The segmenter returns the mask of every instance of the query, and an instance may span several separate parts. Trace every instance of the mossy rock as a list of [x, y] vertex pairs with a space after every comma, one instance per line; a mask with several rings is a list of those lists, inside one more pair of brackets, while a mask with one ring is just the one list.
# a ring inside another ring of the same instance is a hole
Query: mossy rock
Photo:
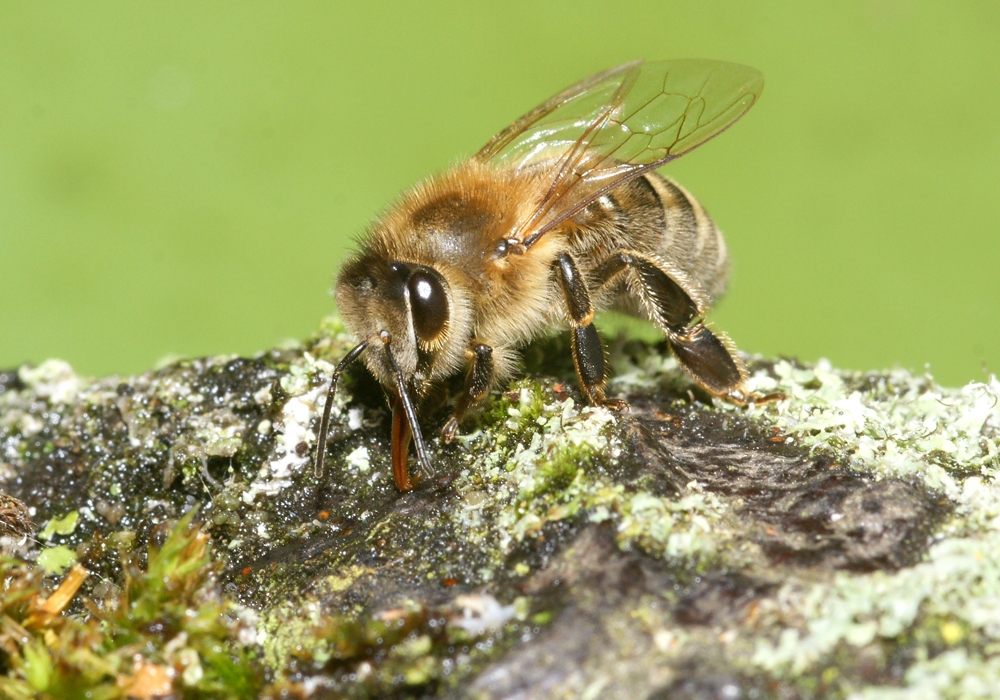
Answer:
[[[178, 697], [773, 698], [987, 698], [1000, 686], [1000, 462], [1000, 384], [995, 380], [950, 390], [904, 371], [858, 374], [788, 361], [751, 361], [751, 390], [786, 393], [787, 400], [745, 408], [715, 402], [687, 380], [663, 347], [632, 341], [614, 345], [610, 391], [632, 406], [624, 415], [582, 404], [563, 337], [549, 338], [527, 348], [525, 377], [495, 394], [450, 447], [429, 441], [435, 472], [406, 494], [393, 486], [388, 453], [388, 413], [380, 388], [358, 364], [341, 380], [324, 475], [313, 470], [318, 416], [332, 365], [350, 347], [339, 321], [331, 317], [318, 337], [300, 346], [269, 351], [251, 359], [220, 357], [181, 361], [139, 376], [88, 381], [57, 360], [0, 374], [0, 523], [5, 583], [0, 636], [0, 695], [64, 697], [67, 687], [81, 697], [151, 697], [164, 688]], [[447, 386], [424, 407], [425, 435], [435, 435], [447, 412]]]

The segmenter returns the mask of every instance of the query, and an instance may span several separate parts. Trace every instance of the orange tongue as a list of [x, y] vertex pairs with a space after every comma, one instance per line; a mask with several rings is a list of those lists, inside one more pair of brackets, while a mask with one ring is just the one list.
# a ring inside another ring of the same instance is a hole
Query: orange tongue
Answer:
[[401, 491], [408, 491], [414, 488], [408, 473], [407, 462], [408, 450], [412, 433], [403, 408], [402, 400], [397, 396], [394, 400], [392, 406], [391, 455], [393, 474], [396, 486]]

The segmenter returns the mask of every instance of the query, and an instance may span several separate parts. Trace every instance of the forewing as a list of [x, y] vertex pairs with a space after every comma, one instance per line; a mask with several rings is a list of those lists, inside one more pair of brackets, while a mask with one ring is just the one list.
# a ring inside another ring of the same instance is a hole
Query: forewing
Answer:
[[601, 110], [608, 106], [619, 87], [638, 71], [642, 63], [634, 61], [591, 76], [567, 88], [536, 107], [508, 126], [491, 139], [475, 156], [478, 160], [489, 161], [509, 167], [517, 167], [536, 161], [538, 147], [563, 145], [565, 151], [575, 143]]
[[545, 197], [517, 235], [526, 246], [604, 193], [650, 169], [654, 169], [690, 151], [725, 130], [751, 107], [763, 89], [763, 76], [755, 69], [738, 64], [703, 60], [678, 60], [647, 63], [630, 63], [596, 75], [570, 87], [525, 115], [490, 141], [475, 157], [501, 167], [539, 171], [551, 182]]

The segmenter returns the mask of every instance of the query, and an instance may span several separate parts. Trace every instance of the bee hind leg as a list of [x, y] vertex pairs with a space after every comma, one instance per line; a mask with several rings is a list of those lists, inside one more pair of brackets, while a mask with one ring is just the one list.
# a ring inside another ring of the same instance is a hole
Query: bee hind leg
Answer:
[[740, 388], [747, 376], [745, 366], [726, 337], [717, 335], [699, 322], [688, 328], [667, 331], [668, 342], [678, 361], [697, 382], [711, 393], [731, 400], [742, 392]]
[[748, 373], [734, 346], [725, 335], [713, 333], [699, 321], [681, 335], [673, 336], [668, 332], [668, 341], [679, 362], [698, 383], [711, 393], [737, 405], [743, 406], [773, 402], [785, 399], [786, 395], [780, 392], [760, 394], [744, 390], [743, 385]]
[[689, 292], [654, 261], [631, 251], [622, 251], [610, 257], [597, 268], [596, 275], [602, 286], [627, 270], [631, 275], [629, 289], [639, 298], [654, 322], [664, 331], [670, 346], [680, 364], [697, 383], [714, 395], [740, 403], [746, 395], [741, 388], [747, 376], [747, 371], [734, 346], [725, 335], [715, 333], [704, 325], [700, 305]]
[[604, 350], [600, 337], [593, 323], [594, 311], [587, 285], [570, 254], [563, 253], [557, 257], [553, 266], [566, 300], [571, 329], [571, 344], [574, 363], [580, 386], [591, 403], [600, 406], [610, 406], [623, 411], [628, 405], [620, 399], [606, 399], [604, 392], [606, 365]]
[[468, 410], [476, 403], [487, 395], [494, 381], [495, 369], [492, 346], [477, 342], [470, 350], [472, 365], [467, 375], [464, 389], [457, 401], [453, 414], [441, 429], [441, 439], [446, 444], [452, 442], [457, 431], [458, 425]]

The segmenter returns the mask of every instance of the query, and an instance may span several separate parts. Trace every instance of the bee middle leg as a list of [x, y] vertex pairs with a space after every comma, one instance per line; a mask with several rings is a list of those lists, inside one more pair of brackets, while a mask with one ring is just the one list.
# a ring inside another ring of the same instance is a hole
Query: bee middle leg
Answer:
[[458, 399], [452, 416], [445, 424], [441, 431], [441, 440], [447, 444], [453, 440], [459, 423], [469, 408], [486, 396], [492, 386], [495, 374], [492, 346], [477, 342], [471, 349], [472, 359], [472, 366], [467, 375], [464, 390]]
[[586, 282], [580, 273], [573, 258], [566, 252], [557, 257], [554, 265], [555, 271], [566, 300], [571, 327], [571, 344], [574, 363], [580, 385], [586, 395], [594, 405], [613, 405], [620, 408], [624, 408], [624, 402], [617, 400], [607, 400], [604, 394], [605, 370], [604, 349], [593, 321], [595, 313]]

